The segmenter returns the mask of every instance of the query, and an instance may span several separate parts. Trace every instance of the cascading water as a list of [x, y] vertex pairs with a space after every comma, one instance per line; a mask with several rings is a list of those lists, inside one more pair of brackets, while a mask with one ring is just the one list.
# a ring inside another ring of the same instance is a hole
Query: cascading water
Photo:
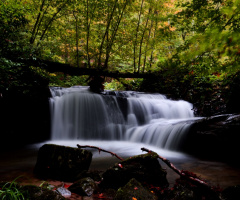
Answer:
[[175, 101], [167, 99], [164, 95], [156, 94], [148, 94], [136, 92], [114, 92], [114, 95], [108, 94], [102, 95], [89, 92], [88, 87], [81, 87], [61, 88], [51, 87], [52, 98], [50, 100], [52, 119], [52, 127], [51, 140], [95, 140], [128, 141], [136, 143], [143, 143], [170, 150], [179, 150], [184, 139], [191, 124], [191, 120], [195, 120], [191, 104], [185, 101]]

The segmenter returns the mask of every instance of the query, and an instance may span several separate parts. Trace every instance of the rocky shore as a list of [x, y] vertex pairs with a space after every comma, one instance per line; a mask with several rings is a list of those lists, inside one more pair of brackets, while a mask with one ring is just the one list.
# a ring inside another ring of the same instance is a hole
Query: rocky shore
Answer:
[[[40, 194], [41, 198], [34, 195], [34, 199], [43, 199], [43, 195], [47, 199], [84, 199], [147, 199], [179, 199], [231, 199], [233, 194], [235, 195], [239, 195], [239, 186], [226, 187], [225, 189], [207, 183], [207, 187], [198, 183], [190, 181], [188, 178], [181, 176], [176, 176], [176, 180], [174, 184], [169, 184], [167, 176], [169, 169], [166, 169], [166, 166], [158, 162], [158, 155], [154, 153], [148, 153], [121, 160], [116, 159], [110, 167], [104, 170], [94, 170], [88, 166], [80, 171], [72, 170], [68, 171], [75, 168], [73, 166], [80, 163], [73, 163], [74, 158], [68, 159], [61, 159], [60, 155], [64, 155], [65, 158], [69, 158], [68, 155], [67, 151], [83, 152], [74, 156], [84, 155], [81, 160], [94, 162], [94, 158], [91, 158], [91, 152], [81, 149], [55, 145], [43, 145], [38, 152], [38, 158], [32, 178], [35, 179], [35, 184], [29, 184], [26, 180], [22, 182], [20, 177], [17, 182], [21, 183], [19, 187], [20, 191], [31, 190], [28, 194], [35, 195]], [[68, 177], [61, 176], [67, 172], [73, 171], [69, 174], [75, 174], [70, 181]], [[188, 173], [189, 177], [197, 178], [198, 176], [190, 172], [184, 171], [184, 173]], [[48, 154], [43, 155], [40, 151], [48, 149]], [[51, 167], [54, 163], [54, 170], [52, 171]], [[45, 157], [51, 158], [53, 159], [42, 159]], [[46, 172], [50, 169], [51, 173]], [[71, 152], [69, 156], [73, 155]], [[53, 198], [54, 193], [56, 197]]]

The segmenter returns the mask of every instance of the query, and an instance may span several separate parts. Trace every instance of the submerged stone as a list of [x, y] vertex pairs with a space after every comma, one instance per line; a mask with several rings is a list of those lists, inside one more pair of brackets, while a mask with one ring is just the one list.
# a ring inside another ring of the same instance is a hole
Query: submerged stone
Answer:
[[38, 176], [42, 178], [52, 178], [58, 180], [67, 181], [71, 182], [75, 181], [77, 176], [83, 172], [84, 170], [88, 170], [91, 163], [92, 157], [92, 153], [86, 150], [82, 150], [82, 149], [63, 146], [56, 145], [52, 144], [44, 144], [39, 150], [38, 155], [37, 162], [34, 169], [34, 173]]
[[146, 154], [135, 156], [126, 160], [116, 164], [105, 172], [102, 174], [103, 180], [100, 184], [100, 187], [104, 188], [108, 188], [119, 189], [117, 188], [122, 187], [125, 185], [133, 178], [134, 178], [141, 183], [150, 184], [156, 186], [162, 187], [166, 187], [169, 185], [167, 180], [166, 177], [166, 171], [162, 169], [162, 168], [157, 158], [157, 154], [156, 153], [152, 153], [150, 154]]

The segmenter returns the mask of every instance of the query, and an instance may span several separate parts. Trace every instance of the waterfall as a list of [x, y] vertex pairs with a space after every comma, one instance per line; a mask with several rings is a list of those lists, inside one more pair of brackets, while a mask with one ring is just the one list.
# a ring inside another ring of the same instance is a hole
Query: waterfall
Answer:
[[190, 126], [192, 121], [195, 120], [191, 103], [184, 101], [175, 101], [168, 99], [163, 95], [159, 94], [148, 94], [130, 91], [118, 92], [105, 92], [105, 94], [99, 94], [91, 93], [87, 87], [79, 86], [80, 87], [63, 88], [55, 87], [51, 87], [52, 98], [50, 99], [51, 115], [51, 140], [79, 140], [129, 141], [137, 143], [143, 143], [156, 146], [160, 148], [172, 150], [179, 150]]

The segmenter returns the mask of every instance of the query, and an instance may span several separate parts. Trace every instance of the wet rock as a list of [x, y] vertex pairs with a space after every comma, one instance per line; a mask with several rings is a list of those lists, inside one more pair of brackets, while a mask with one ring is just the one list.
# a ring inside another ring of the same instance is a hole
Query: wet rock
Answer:
[[131, 200], [135, 199], [140, 200], [147, 200], [145, 199], [152, 200], [156, 200], [157, 198], [154, 194], [150, 193], [152, 192], [142, 186], [136, 179], [131, 179], [125, 186], [118, 189], [115, 197], [114, 200]]
[[166, 171], [162, 169], [162, 168], [157, 158], [157, 154], [153, 153], [151, 154], [145, 154], [137, 156], [135, 156], [126, 160], [116, 164], [103, 173], [102, 178], [103, 176], [103, 181], [101, 182], [99, 186], [103, 188], [108, 188], [119, 189], [117, 188], [122, 187], [125, 185], [133, 178], [134, 178], [141, 183], [150, 184], [155, 186], [166, 187], [168, 186], [168, 182], [166, 178]]
[[151, 189], [159, 199], [164, 200], [220, 200], [220, 193], [221, 189], [217, 187], [209, 187], [205, 185], [199, 184], [198, 182], [194, 182], [189, 179], [184, 178], [186, 177], [181, 177], [177, 179], [176, 180], [175, 184], [173, 187], [169, 188], [151, 188]]
[[164, 200], [220, 200], [219, 195], [217, 192], [211, 190], [207, 190], [201, 187], [193, 185], [192, 186], [183, 184], [177, 184], [179, 185], [175, 185], [174, 188], [169, 189], [171, 190], [165, 190], [164, 193], [161, 194], [159, 199]]
[[56, 189], [56, 193], [57, 192], [62, 195], [62, 196], [67, 198], [71, 197], [71, 192], [67, 189], [63, 187], [60, 187]]
[[238, 161], [234, 158], [238, 157], [240, 150], [239, 142], [240, 138], [240, 115], [224, 114], [226, 115], [219, 115], [201, 119], [195, 122], [191, 127], [186, 141], [185, 142], [183, 151], [203, 158], [220, 160], [223, 161], [234, 162]]
[[56, 145], [52, 144], [44, 144], [39, 150], [38, 155], [37, 162], [34, 169], [34, 173], [39, 177], [44, 178], [52, 178], [58, 180], [71, 182], [75, 181], [77, 176], [83, 172], [84, 170], [88, 170], [91, 163], [92, 157], [92, 153], [86, 150], [82, 150], [82, 149], [63, 146]]
[[102, 172], [97, 170], [90, 170], [88, 171], [84, 171], [76, 177], [76, 180], [79, 180], [83, 178], [89, 177], [95, 181], [100, 182], [102, 178], [101, 176]]
[[65, 197], [64, 197], [60, 194], [55, 191], [50, 190], [46, 188], [42, 188], [37, 186], [31, 185], [25, 185], [27, 186], [22, 186], [21, 189], [22, 193], [23, 193], [25, 198], [27, 199], [42, 200], [65, 200]]
[[80, 180], [72, 184], [68, 189], [72, 192], [78, 194], [82, 196], [91, 196], [94, 192], [95, 191], [97, 190], [97, 187], [93, 179], [92, 179], [88, 177], [86, 178], [80, 179]]

